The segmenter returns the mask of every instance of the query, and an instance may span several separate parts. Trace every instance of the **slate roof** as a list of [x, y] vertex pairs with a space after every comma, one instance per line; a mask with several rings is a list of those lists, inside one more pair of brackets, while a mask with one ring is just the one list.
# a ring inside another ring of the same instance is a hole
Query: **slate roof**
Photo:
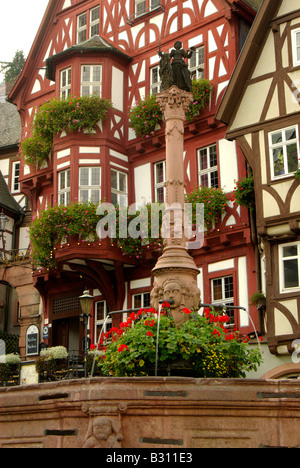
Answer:
[[78, 52], [82, 53], [87, 52], [110, 52], [120, 56], [131, 62], [132, 58], [120, 50], [115, 47], [98, 35], [96, 35], [84, 42], [73, 46], [57, 54], [50, 57], [46, 60], [46, 77], [50, 80], [55, 81], [55, 64], [57, 60], [66, 55], [71, 55]]
[[2, 207], [14, 213], [20, 214], [22, 210], [22, 209], [10, 192], [7, 184], [5, 180], [1, 171], [0, 172], [0, 207]]
[[0, 102], [0, 148], [3, 147], [18, 144], [21, 138], [21, 120], [18, 112], [16, 106], [8, 102]]

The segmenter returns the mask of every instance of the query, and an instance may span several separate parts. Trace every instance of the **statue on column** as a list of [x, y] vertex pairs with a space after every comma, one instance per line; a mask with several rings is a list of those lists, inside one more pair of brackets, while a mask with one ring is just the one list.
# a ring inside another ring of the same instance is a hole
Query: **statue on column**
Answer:
[[195, 51], [194, 47], [186, 51], [182, 48], [182, 44], [180, 41], [176, 41], [174, 45], [174, 49], [171, 50], [170, 54], [159, 51], [159, 56], [161, 57], [160, 64], [160, 69], [161, 85], [162, 91], [169, 89], [172, 85], [176, 85], [180, 89], [190, 92], [192, 92], [192, 84], [191, 75], [188, 68], [188, 64], [186, 63], [185, 58], [190, 59]]

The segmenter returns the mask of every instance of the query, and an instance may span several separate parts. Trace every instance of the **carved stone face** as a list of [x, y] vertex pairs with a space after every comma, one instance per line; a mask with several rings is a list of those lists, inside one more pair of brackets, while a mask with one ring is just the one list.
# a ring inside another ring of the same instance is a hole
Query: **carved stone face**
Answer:
[[169, 301], [167, 300], [174, 299], [174, 304], [170, 307], [173, 309], [180, 307], [182, 294], [181, 287], [178, 283], [174, 282], [169, 282], [171, 283], [166, 284], [164, 288], [164, 300]]
[[103, 440], [107, 440], [108, 438], [112, 433], [112, 426], [110, 421], [105, 418], [101, 419], [99, 419], [94, 422], [93, 431], [94, 436], [98, 441]]

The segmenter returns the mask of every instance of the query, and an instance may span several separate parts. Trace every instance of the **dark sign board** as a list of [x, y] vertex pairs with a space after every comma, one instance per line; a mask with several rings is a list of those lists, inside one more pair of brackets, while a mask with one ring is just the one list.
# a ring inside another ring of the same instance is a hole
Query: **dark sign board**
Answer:
[[37, 326], [36, 325], [32, 325], [27, 329], [26, 336], [26, 355], [29, 356], [38, 355], [39, 353], [39, 330]]

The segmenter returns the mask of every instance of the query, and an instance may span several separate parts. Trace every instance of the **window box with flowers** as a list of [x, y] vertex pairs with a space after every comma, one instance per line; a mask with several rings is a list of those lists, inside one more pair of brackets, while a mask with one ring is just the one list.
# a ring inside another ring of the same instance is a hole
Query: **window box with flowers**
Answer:
[[[261, 355], [259, 349], [249, 349], [247, 345], [249, 339], [236, 331], [229, 331], [225, 326], [229, 319], [225, 314], [221, 316], [213, 311], [206, 310], [202, 316], [187, 309], [183, 309], [185, 320], [181, 327], [177, 327], [172, 317], [169, 316], [169, 305], [166, 303], [160, 316], [159, 323], [158, 350], [158, 374], [171, 375], [181, 375], [206, 378], [234, 378], [245, 377], [247, 371], [256, 370], [261, 361]], [[119, 328], [113, 327], [101, 340], [105, 350], [101, 365], [103, 374], [117, 377], [130, 376], [142, 376], [153, 375], [156, 361], [156, 348], [158, 328], [158, 313], [151, 307], [150, 309], [142, 309], [136, 314], [132, 312], [126, 322], [121, 323]]]
[[222, 215], [226, 212], [227, 202], [227, 197], [222, 189], [210, 187], [201, 186], [195, 188], [192, 192], [186, 195], [185, 199], [185, 203], [191, 203], [193, 206], [193, 224], [197, 223], [195, 218], [196, 214], [196, 205], [200, 203], [204, 203], [204, 226], [207, 233], [211, 233], [214, 228], [215, 223], [219, 221]]
[[[72, 203], [68, 206], [59, 206], [51, 207], [41, 212], [32, 222], [29, 229], [30, 247], [30, 258], [35, 269], [51, 269], [55, 268], [55, 250], [59, 244], [64, 245], [69, 243], [74, 239], [82, 245], [95, 242], [99, 247], [99, 241], [97, 233], [97, 225], [101, 218], [97, 213], [98, 206], [90, 202]], [[137, 261], [141, 260], [147, 252], [151, 249], [158, 252], [162, 252], [162, 240], [160, 236], [151, 238], [151, 205], [146, 205], [146, 210], [142, 213], [134, 215], [129, 214], [126, 208], [121, 209], [118, 205], [115, 210], [116, 220], [116, 238], [111, 240], [112, 244], [121, 249], [123, 254], [135, 257]], [[120, 223], [127, 225], [127, 231], [132, 219], [140, 215], [141, 216], [145, 215], [145, 227], [148, 234], [143, 237], [133, 238], [129, 235], [125, 238], [120, 237]], [[162, 215], [160, 210], [158, 219], [159, 225], [156, 230], [160, 233], [160, 228]], [[147, 209], [148, 216], [146, 216]], [[105, 217], [106, 213], [102, 216]]]
[[112, 106], [111, 101], [103, 99], [96, 95], [84, 97], [71, 96], [65, 99], [53, 99], [42, 105], [36, 114], [31, 129], [31, 135], [22, 141], [20, 147], [20, 152], [26, 164], [40, 168], [43, 163], [48, 157], [53, 147], [53, 138], [55, 134], [64, 131], [67, 133], [74, 132], [81, 132], [92, 133], [96, 127], [97, 123], [106, 119], [108, 115], [108, 111]]
[[[131, 109], [129, 115], [129, 126], [135, 131], [136, 135], [146, 138], [152, 137], [155, 133], [155, 131], [161, 128], [163, 120], [163, 114], [156, 100], [155, 94], [142, 100]], [[211, 83], [207, 80], [201, 79], [193, 81], [193, 101], [190, 105], [186, 113], [186, 119], [190, 121], [197, 117], [201, 111], [205, 108], [208, 103], [213, 90]]]

